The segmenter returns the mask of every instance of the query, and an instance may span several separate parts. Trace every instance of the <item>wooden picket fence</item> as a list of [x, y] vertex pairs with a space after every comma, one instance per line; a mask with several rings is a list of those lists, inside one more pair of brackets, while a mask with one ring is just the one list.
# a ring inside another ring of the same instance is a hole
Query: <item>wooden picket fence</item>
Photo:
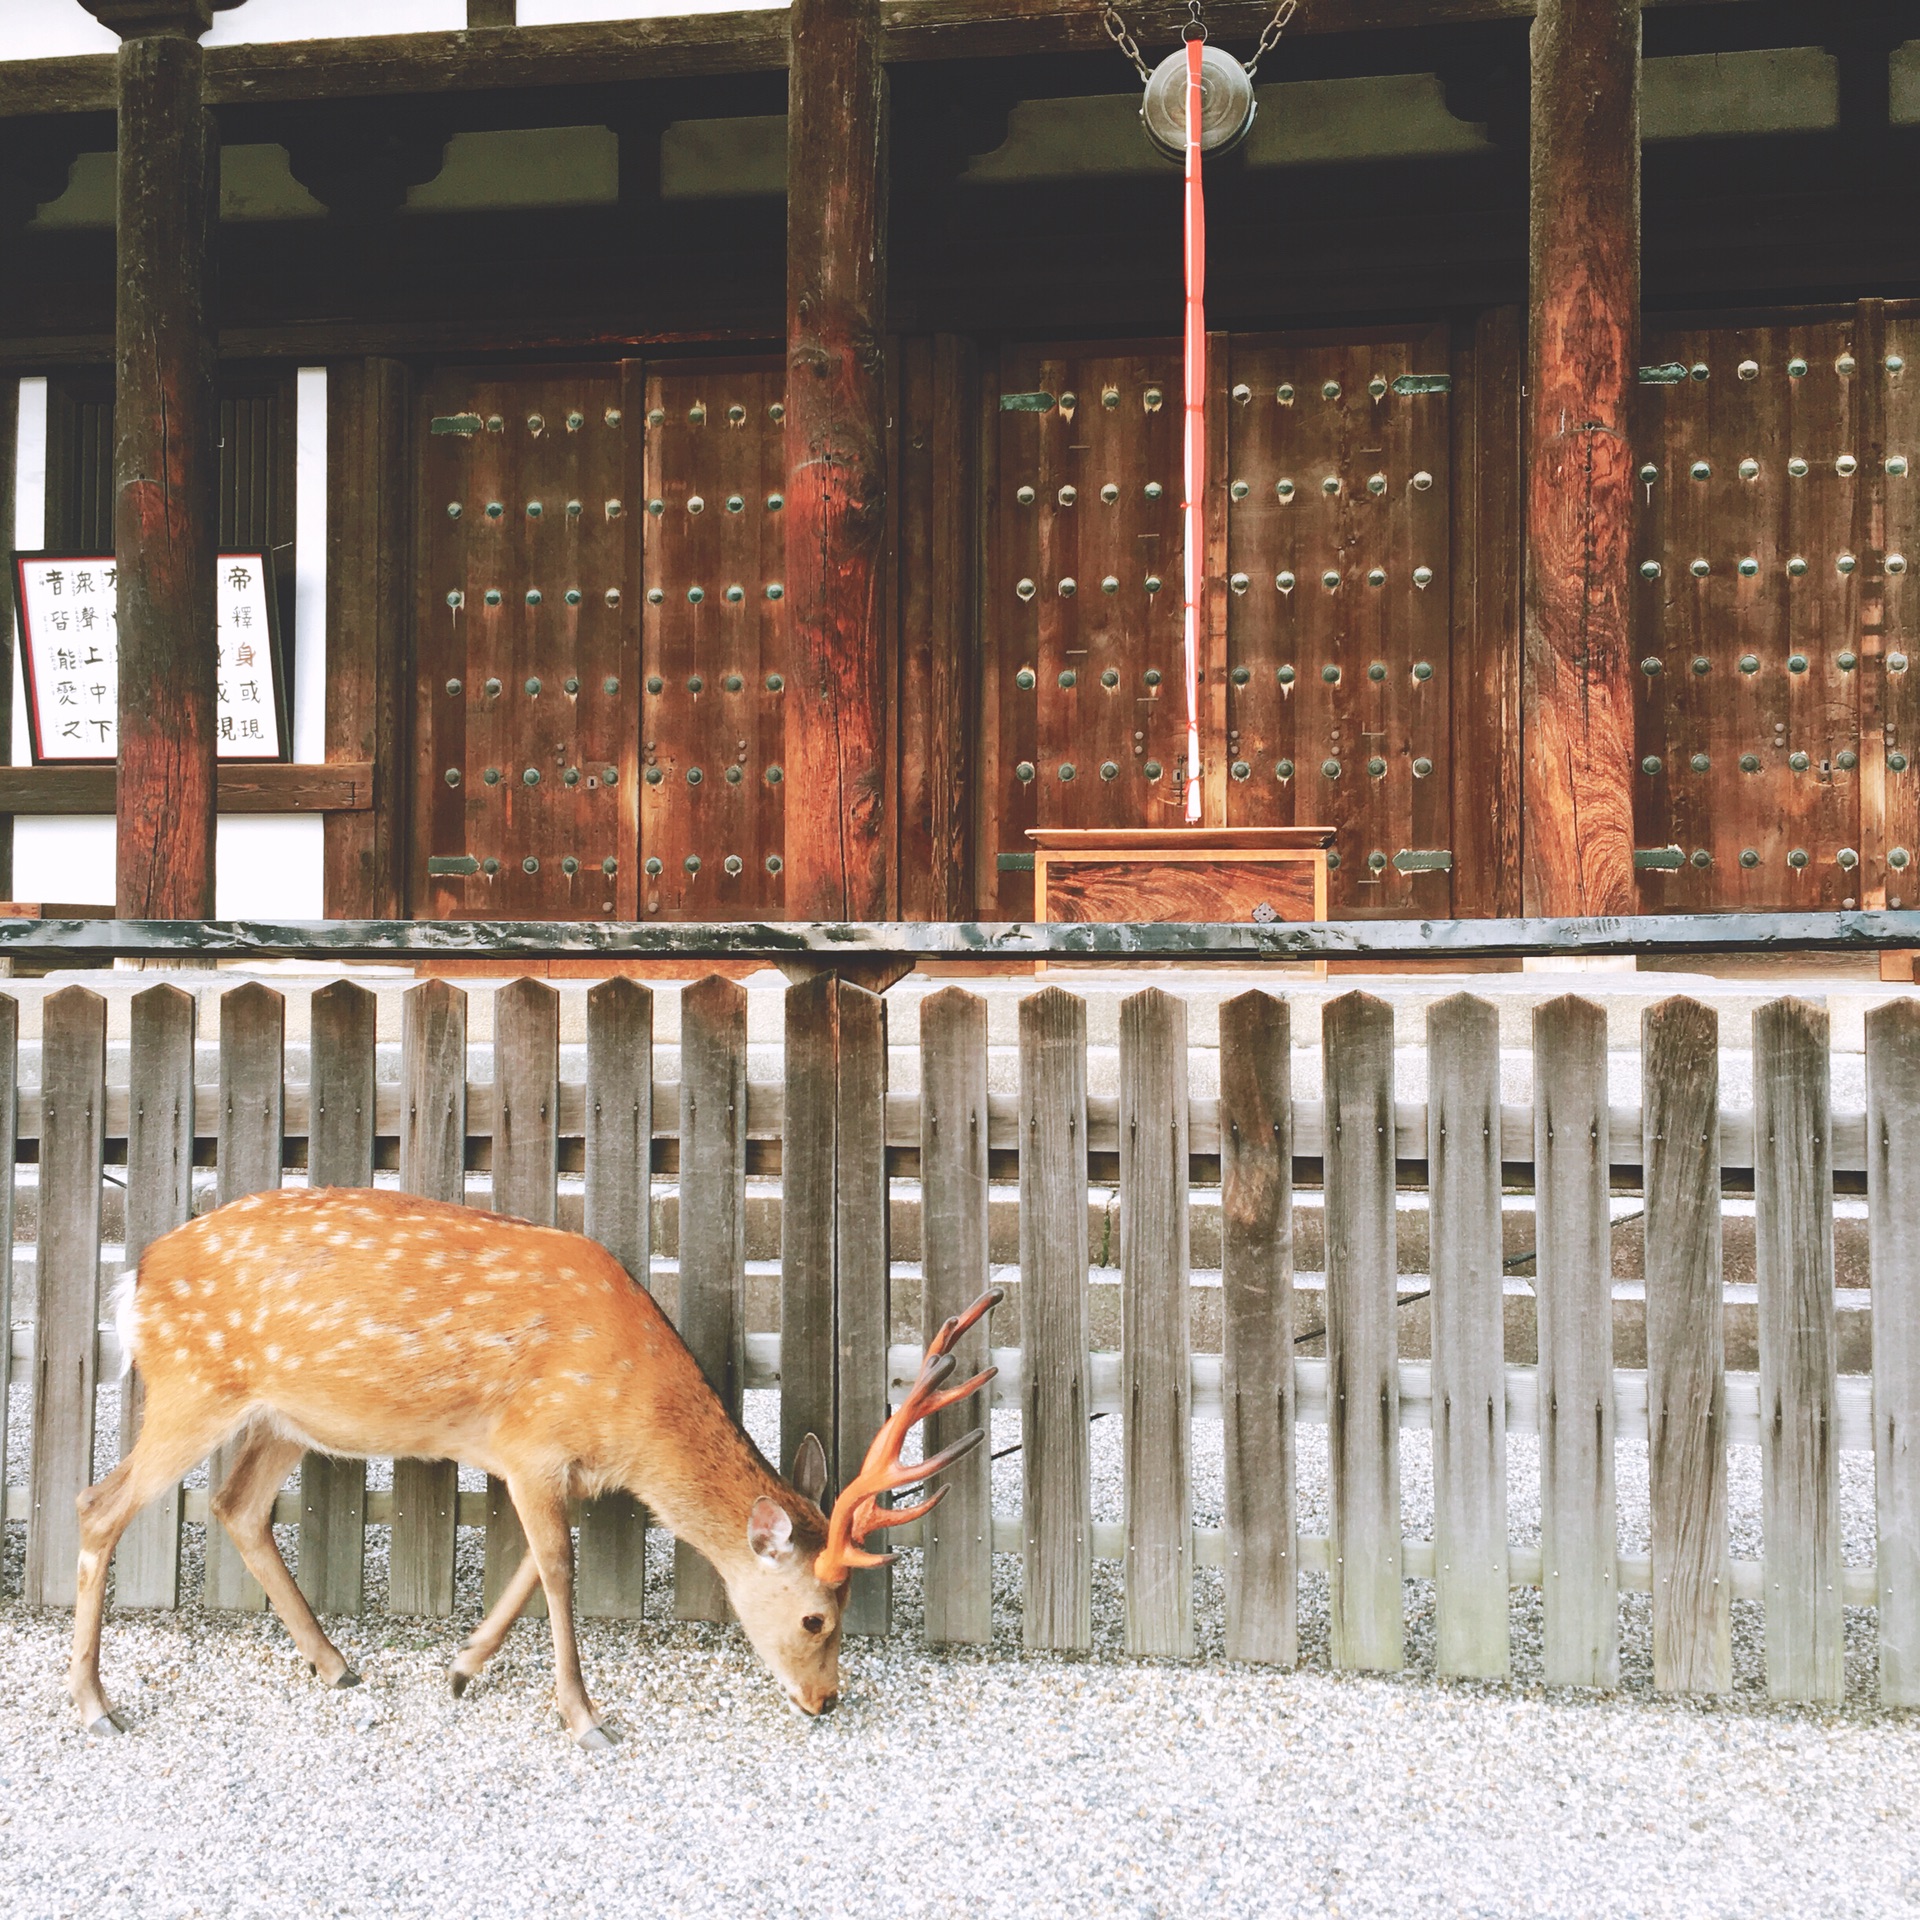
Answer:
[[[496, 1209], [552, 1222], [562, 1165], [584, 1172], [586, 1231], [646, 1277], [654, 1175], [679, 1183], [679, 1327], [732, 1407], [746, 1386], [780, 1387], [784, 1452], [807, 1429], [859, 1447], [918, 1360], [890, 1335], [888, 1176], [918, 1175], [924, 1233], [922, 1330], [987, 1285], [989, 1184], [1019, 1178], [1019, 1321], [971, 1336], [1000, 1363], [994, 1403], [1022, 1413], [1023, 1512], [994, 1519], [984, 1452], [955, 1472], [947, 1502], [920, 1528], [929, 1637], [986, 1640], [993, 1550], [1022, 1555], [1024, 1640], [1036, 1649], [1090, 1648], [1094, 1560], [1122, 1562], [1131, 1653], [1191, 1656], [1196, 1567], [1222, 1569], [1229, 1658], [1292, 1664], [1300, 1575], [1325, 1575], [1336, 1667], [1400, 1667], [1409, 1577], [1433, 1580], [1440, 1670], [1495, 1679], [1509, 1672], [1509, 1589], [1542, 1588], [1546, 1681], [1604, 1688], [1618, 1679], [1621, 1593], [1650, 1591], [1656, 1686], [1713, 1693], [1731, 1685], [1731, 1601], [1763, 1603], [1766, 1685], [1775, 1698], [1823, 1703], [1843, 1694], [1843, 1605], [1877, 1606], [1881, 1701], [1920, 1704], [1920, 1001], [1895, 1000], [1867, 1018], [1867, 1113], [1831, 1113], [1825, 1012], [1787, 999], [1754, 1014], [1752, 1112], [1720, 1111], [1717, 1015], [1683, 998], [1644, 1014], [1640, 1110], [1608, 1108], [1606, 1014], [1576, 996], [1534, 1010], [1532, 1107], [1501, 1107], [1497, 1009], [1464, 994], [1429, 1009], [1427, 1102], [1395, 1104], [1392, 1007], [1352, 992], [1323, 1008], [1324, 1099], [1293, 1100], [1288, 1001], [1250, 990], [1220, 1006], [1218, 1099], [1190, 1098], [1185, 1002], [1151, 987], [1122, 1003], [1117, 1098], [1089, 1097], [1086, 1003], [1053, 985], [1020, 1002], [1018, 1098], [989, 1096], [986, 1002], [955, 986], [920, 1003], [921, 1093], [888, 1097], [885, 1002], [830, 978], [788, 990], [783, 1083], [748, 1083], [746, 990], [715, 976], [681, 995], [679, 1081], [655, 1081], [652, 992], [621, 978], [589, 992], [585, 1080], [562, 1081], [558, 994], [528, 978], [497, 992], [491, 1082], [469, 1082], [466, 995], [440, 980], [406, 993], [400, 1084], [377, 1083], [374, 996], [344, 981], [313, 994], [309, 1083], [286, 1081], [283, 996], [252, 981], [221, 1000], [217, 1105], [194, 1093], [195, 1000], [164, 983], [133, 998], [129, 1085], [108, 1085], [105, 1001], [74, 986], [45, 1000], [39, 1092], [18, 1091], [16, 1005], [0, 997], [0, 1137], [38, 1169], [37, 1312], [8, 1350], [33, 1368], [31, 1483], [7, 1510], [27, 1522], [26, 1600], [71, 1603], [77, 1491], [89, 1477], [98, 1373], [117, 1353], [100, 1317], [102, 1160], [126, 1160], [127, 1261], [191, 1212], [193, 1165], [211, 1149], [222, 1201], [278, 1183], [291, 1165], [315, 1183], [366, 1185], [388, 1164], [408, 1191], [461, 1200], [469, 1167], [489, 1167]], [[279, 1517], [299, 1523], [299, 1582], [323, 1613], [359, 1610], [368, 1525], [390, 1527], [390, 1611], [451, 1612], [457, 1527], [484, 1524], [489, 1596], [518, 1559], [521, 1536], [501, 1493], [461, 1493], [452, 1463], [398, 1461], [391, 1491], [369, 1493], [362, 1463], [310, 1459]], [[1836, 1171], [1868, 1192], [1873, 1376], [1837, 1374], [1833, 1215]], [[639, 1615], [645, 1516], [621, 1498], [581, 1514], [579, 1604], [591, 1616]], [[1729, 1375], [1723, 1355], [1722, 1188], [1753, 1192], [1760, 1371]], [[1538, 1367], [1508, 1365], [1502, 1329], [1502, 1188], [1531, 1185], [1536, 1204]], [[1609, 1192], [1645, 1194], [1647, 1368], [1614, 1367]], [[118, 1605], [178, 1604], [182, 1521], [205, 1517], [204, 1494], [157, 1502], [121, 1546]], [[748, 1167], [782, 1177], [781, 1335], [748, 1334], [744, 1297]], [[1397, 1355], [1396, 1190], [1425, 1187], [1431, 1240], [1431, 1361]], [[1087, 1194], [1117, 1156], [1123, 1337], [1119, 1354], [1091, 1351]], [[1188, 1191], [1197, 1174], [1222, 1189], [1222, 1352], [1192, 1351]], [[1326, 1358], [1295, 1354], [1294, 1179], [1324, 1186]], [[1842, 1565], [1839, 1451], [1875, 1453], [1877, 1565]], [[1538, 1548], [1508, 1542], [1506, 1434], [1538, 1434], [1543, 1525]], [[1649, 1443], [1651, 1556], [1617, 1547], [1615, 1441]], [[1728, 1446], [1761, 1448], [1763, 1557], [1729, 1556]], [[1330, 1531], [1315, 1538], [1296, 1524], [1295, 1426], [1302, 1420], [1328, 1426]], [[1399, 1434], [1432, 1427], [1434, 1537], [1401, 1538]], [[1092, 1519], [1089, 1416], [1123, 1416], [1125, 1522]], [[1224, 1423], [1225, 1526], [1193, 1525], [1193, 1420]], [[259, 1606], [260, 1595], [217, 1527], [208, 1534], [205, 1599], [217, 1607]], [[682, 1551], [674, 1575], [680, 1617], [723, 1618], [722, 1597], [703, 1563]], [[886, 1630], [890, 1591], [878, 1575], [856, 1594], [855, 1625]], [[11, 1183], [0, 1194], [0, 1249], [14, 1243]]]

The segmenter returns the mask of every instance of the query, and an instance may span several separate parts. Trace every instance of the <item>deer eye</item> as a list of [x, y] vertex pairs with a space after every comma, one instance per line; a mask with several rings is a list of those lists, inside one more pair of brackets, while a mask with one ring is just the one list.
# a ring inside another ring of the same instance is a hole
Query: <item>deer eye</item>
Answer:
[[815, 1613], [805, 1616], [802, 1622], [803, 1630], [811, 1635], [820, 1635], [825, 1629], [826, 1621], [823, 1615]]

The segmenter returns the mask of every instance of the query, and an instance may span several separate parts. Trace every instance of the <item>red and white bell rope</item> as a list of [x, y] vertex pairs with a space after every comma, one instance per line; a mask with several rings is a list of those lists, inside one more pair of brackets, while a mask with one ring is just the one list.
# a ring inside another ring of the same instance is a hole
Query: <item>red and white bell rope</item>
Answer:
[[1185, 260], [1186, 276], [1184, 363], [1184, 656], [1187, 736], [1186, 757], [1185, 820], [1195, 825], [1201, 821], [1202, 797], [1199, 722], [1200, 619], [1204, 584], [1204, 516], [1206, 433], [1205, 229], [1201, 146], [1203, 111], [1202, 66], [1203, 40], [1197, 33], [1186, 41]]

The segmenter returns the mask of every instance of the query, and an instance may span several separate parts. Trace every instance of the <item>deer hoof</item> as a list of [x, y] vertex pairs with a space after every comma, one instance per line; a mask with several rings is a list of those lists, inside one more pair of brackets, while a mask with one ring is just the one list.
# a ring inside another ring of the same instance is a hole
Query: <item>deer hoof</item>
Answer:
[[355, 1671], [347, 1667], [332, 1684], [334, 1690], [342, 1690], [356, 1688], [362, 1685], [362, 1677]]
[[110, 1711], [100, 1715], [89, 1723], [86, 1730], [91, 1737], [100, 1738], [109, 1738], [116, 1737], [124, 1733], [125, 1729], [120, 1720]]
[[450, 1679], [451, 1692], [455, 1699], [461, 1698], [471, 1683], [472, 1676], [456, 1668], [451, 1672]]
[[592, 1725], [576, 1737], [576, 1745], [585, 1751], [593, 1752], [607, 1751], [617, 1744], [619, 1736], [601, 1725]]

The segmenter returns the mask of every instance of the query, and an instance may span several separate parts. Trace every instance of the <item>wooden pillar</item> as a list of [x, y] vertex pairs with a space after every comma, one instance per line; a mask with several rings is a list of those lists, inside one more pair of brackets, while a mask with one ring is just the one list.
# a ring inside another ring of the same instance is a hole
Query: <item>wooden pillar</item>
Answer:
[[87, 0], [88, 11], [119, 34], [115, 506], [118, 642], [117, 912], [130, 918], [207, 919], [215, 910], [216, 710], [217, 409], [209, 299], [209, 260], [218, 171], [217, 135], [202, 98], [202, 35], [211, 23], [211, 0]]
[[786, 906], [798, 919], [884, 919], [890, 904], [887, 741], [886, 471], [884, 349], [886, 195], [885, 78], [879, 53], [879, 0], [796, 0], [790, 11], [787, 233], [788, 327], [786, 582], [792, 664], [786, 698]]
[[[18, 407], [19, 382], [11, 374], [0, 376], [0, 765], [11, 763], [14, 659], [16, 640], [14, 541], [15, 535]], [[13, 898], [13, 817], [0, 815], [0, 900]]]
[[1533, 27], [1527, 539], [1524, 684], [1524, 910], [1529, 914], [1600, 914], [1633, 910], [1632, 801], [1634, 731], [1628, 615], [1633, 471], [1629, 427], [1639, 328], [1639, 0], [1541, 0]]

